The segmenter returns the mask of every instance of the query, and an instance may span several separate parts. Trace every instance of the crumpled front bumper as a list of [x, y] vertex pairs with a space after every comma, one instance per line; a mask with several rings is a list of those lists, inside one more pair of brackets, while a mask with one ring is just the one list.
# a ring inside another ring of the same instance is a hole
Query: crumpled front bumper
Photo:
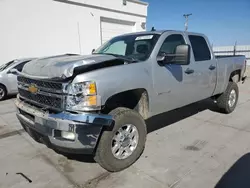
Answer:
[[[17, 98], [15, 102], [17, 109], [17, 117], [21, 123], [24, 128], [27, 132], [31, 132], [29, 130], [35, 131], [36, 135], [39, 135], [41, 141], [45, 143], [50, 147], [70, 153], [92, 153], [95, 148], [102, 130], [103, 126], [112, 126], [113, 122], [112, 116], [100, 114], [88, 113], [74, 114], [66, 112], [57, 113], [53, 114], [51, 113], [47, 113], [36, 107], [24, 102]], [[71, 132], [75, 134], [75, 139], [74, 141], [63, 138], [60, 136], [58, 136], [61, 131]]]

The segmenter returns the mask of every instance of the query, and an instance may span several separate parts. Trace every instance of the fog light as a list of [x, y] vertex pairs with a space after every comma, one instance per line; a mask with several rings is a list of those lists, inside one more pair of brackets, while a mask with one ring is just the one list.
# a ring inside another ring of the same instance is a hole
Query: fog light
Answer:
[[61, 131], [61, 137], [69, 140], [75, 140], [75, 136], [76, 138], [75, 133], [71, 132]]

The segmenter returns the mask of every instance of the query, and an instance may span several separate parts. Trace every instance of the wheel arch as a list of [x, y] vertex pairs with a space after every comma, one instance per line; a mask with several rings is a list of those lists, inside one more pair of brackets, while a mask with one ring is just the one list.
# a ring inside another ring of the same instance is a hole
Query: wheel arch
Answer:
[[112, 110], [119, 107], [125, 107], [136, 111], [145, 119], [147, 119], [149, 114], [149, 98], [148, 91], [144, 88], [136, 88], [134, 89], [127, 90], [111, 95], [104, 103], [104, 105], [102, 109], [103, 113], [107, 114], [108, 113]]
[[239, 69], [237, 70], [235, 70], [230, 74], [229, 79], [228, 81], [232, 81], [236, 83], [240, 82], [241, 74], [241, 70]]

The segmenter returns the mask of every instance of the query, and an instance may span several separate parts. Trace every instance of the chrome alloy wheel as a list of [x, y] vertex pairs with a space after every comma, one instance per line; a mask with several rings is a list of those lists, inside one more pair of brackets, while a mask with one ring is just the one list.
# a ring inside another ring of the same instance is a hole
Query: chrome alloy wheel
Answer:
[[134, 125], [130, 124], [126, 124], [119, 128], [113, 137], [111, 145], [112, 147], [112, 153], [116, 159], [125, 159], [131, 155], [137, 147], [139, 139], [139, 134], [137, 129]]
[[237, 96], [236, 92], [233, 88], [233, 91], [232, 89], [229, 95], [229, 98], [228, 103], [229, 107], [233, 107], [235, 104]]
[[5, 96], [5, 92], [3, 88], [0, 88], [0, 100]]

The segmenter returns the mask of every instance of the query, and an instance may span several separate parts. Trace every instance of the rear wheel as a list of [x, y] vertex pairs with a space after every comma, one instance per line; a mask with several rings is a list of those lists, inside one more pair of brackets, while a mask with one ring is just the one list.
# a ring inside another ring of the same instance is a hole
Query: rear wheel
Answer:
[[124, 169], [128, 167], [134, 163], [138, 159], [142, 153], [144, 149], [147, 134], [146, 129], [146, 125], [141, 115], [134, 111], [126, 108], [118, 108], [110, 112], [113, 117], [115, 121], [114, 125], [113, 130], [109, 131], [108, 130], [103, 132], [96, 150], [95, 159], [101, 166], [107, 170], [112, 172], [116, 172]]
[[236, 106], [238, 101], [239, 95], [238, 85], [234, 82], [229, 82], [229, 83], [225, 92], [218, 97], [217, 100], [218, 107], [223, 111], [221, 112], [228, 113], [226, 114], [233, 112]]
[[5, 87], [6, 86], [0, 85], [0, 101], [5, 99], [7, 95], [7, 91]]

